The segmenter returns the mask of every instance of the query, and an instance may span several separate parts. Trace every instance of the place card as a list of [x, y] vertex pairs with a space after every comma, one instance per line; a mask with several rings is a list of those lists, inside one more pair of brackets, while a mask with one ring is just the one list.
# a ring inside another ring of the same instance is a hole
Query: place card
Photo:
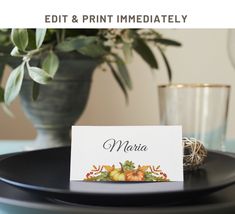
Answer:
[[154, 182], [183, 181], [183, 159], [182, 136], [182, 130], [181, 126], [72, 126], [71, 160], [70, 181], [89, 181], [132, 182], [143, 182], [141, 181]]

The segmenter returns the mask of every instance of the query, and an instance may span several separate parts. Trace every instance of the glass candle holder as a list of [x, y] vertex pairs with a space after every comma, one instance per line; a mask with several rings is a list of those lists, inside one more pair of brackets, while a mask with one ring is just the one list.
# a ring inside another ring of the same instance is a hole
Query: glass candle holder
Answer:
[[169, 84], [167, 85], [162, 85], [158, 86], [159, 98], [160, 121], [161, 125], [182, 125], [183, 135], [185, 137], [193, 137], [203, 142], [204, 146], [208, 149], [215, 150], [224, 150], [224, 143], [226, 131], [228, 110], [230, 91], [230, 86], [221, 84]]

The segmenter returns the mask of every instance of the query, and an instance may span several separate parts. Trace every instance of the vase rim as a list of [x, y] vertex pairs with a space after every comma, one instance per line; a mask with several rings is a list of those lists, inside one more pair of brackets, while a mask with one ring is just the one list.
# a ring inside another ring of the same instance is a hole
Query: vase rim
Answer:
[[213, 83], [171, 83], [167, 84], [162, 84], [157, 87], [159, 88], [231, 88], [231, 86], [227, 84]]

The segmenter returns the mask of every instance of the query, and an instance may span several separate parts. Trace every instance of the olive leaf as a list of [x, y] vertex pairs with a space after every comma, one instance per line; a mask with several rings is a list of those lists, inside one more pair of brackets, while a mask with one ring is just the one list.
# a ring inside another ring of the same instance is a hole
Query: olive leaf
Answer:
[[24, 74], [24, 70], [25, 64], [23, 61], [23, 63], [13, 70], [10, 75], [7, 81], [4, 94], [4, 100], [7, 106], [8, 105], [16, 98], [16, 97], [19, 93], [21, 88]]
[[158, 69], [158, 64], [156, 59], [153, 53], [149, 47], [144, 40], [140, 38], [136, 38], [134, 44], [134, 48], [135, 50], [142, 58], [151, 68]]
[[59, 60], [57, 56], [54, 52], [50, 51], [46, 58], [43, 60], [42, 65], [42, 69], [48, 73], [51, 77], [54, 77], [55, 74], [58, 69], [59, 65]]
[[169, 82], [171, 83], [172, 79], [172, 73], [170, 65], [164, 52], [159, 46], [157, 46], [162, 57], [166, 66], [167, 71], [168, 75]]
[[39, 95], [40, 89], [40, 84], [36, 83], [38, 82], [33, 81], [32, 96], [33, 101], [36, 101]]
[[88, 56], [95, 58], [96, 57], [100, 57], [106, 54], [107, 53], [106, 51], [101, 44], [96, 42], [95, 40], [93, 43], [87, 44], [87, 45], [77, 49], [76, 50], [82, 54]]
[[107, 63], [112, 73], [112, 74], [117, 82], [119, 86], [123, 92], [125, 96], [126, 103], [128, 103], [128, 94], [125, 84], [122, 79], [121, 79], [119, 75], [115, 70], [113, 66], [109, 63]]
[[159, 43], [165, 45], [173, 46], [177, 46], [177, 47], [181, 46], [181, 43], [178, 42], [174, 40], [162, 38], [157, 38], [153, 40], [155, 41], [153, 42]]
[[36, 47], [39, 48], [40, 48], [44, 40], [47, 30], [48, 29], [36, 29]]
[[11, 39], [14, 45], [20, 50], [24, 51], [26, 48], [28, 44], [28, 34], [27, 29], [12, 29], [11, 34]]
[[11, 52], [10, 55], [12, 56], [16, 56], [17, 57], [21, 56], [21, 54], [18, 48], [16, 47], [14, 47]]
[[100, 57], [106, 54], [107, 54], [107, 52], [100, 41], [97, 40], [97, 37], [93, 36], [78, 36], [80, 37], [72, 38], [71, 40], [71, 38], [57, 45], [57, 50], [65, 52], [76, 51], [84, 55], [95, 58], [96, 57]]
[[115, 58], [115, 62], [117, 66], [119, 74], [120, 74], [120, 77], [123, 81], [127, 87], [128, 89], [132, 89], [132, 82], [127, 68], [125, 63], [122, 59], [122, 58], [115, 54], [113, 54], [114, 58]]
[[77, 36], [79, 37], [71, 38], [70, 38], [58, 44], [57, 47], [58, 50], [64, 52], [68, 52], [78, 50], [92, 43], [97, 40], [97, 37], [93, 36]]
[[133, 56], [132, 49], [132, 44], [128, 43], [124, 43], [123, 46], [123, 51], [125, 59], [127, 63], [131, 62], [132, 56]]
[[30, 77], [36, 82], [40, 84], [48, 84], [52, 79], [52, 78], [47, 72], [40, 68], [36, 67], [32, 67], [28, 65], [27, 64], [27, 69]]

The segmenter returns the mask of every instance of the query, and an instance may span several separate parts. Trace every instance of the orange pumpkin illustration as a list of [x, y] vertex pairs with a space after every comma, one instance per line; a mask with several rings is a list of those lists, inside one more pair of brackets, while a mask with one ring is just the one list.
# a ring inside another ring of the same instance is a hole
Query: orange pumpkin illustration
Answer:
[[144, 175], [145, 175], [143, 171], [138, 170], [134, 170], [132, 171], [128, 171], [125, 173], [126, 181], [144, 181]]

